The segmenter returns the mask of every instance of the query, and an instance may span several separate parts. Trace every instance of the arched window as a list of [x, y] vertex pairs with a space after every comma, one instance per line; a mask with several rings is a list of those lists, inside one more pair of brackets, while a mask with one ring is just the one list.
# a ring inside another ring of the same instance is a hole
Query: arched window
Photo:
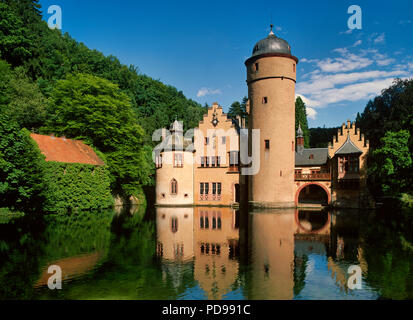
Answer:
[[172, 195], [176, 195], [178, 191], [178, 185], [177, 180], [173, 179], [171, 181], [171, 193]]

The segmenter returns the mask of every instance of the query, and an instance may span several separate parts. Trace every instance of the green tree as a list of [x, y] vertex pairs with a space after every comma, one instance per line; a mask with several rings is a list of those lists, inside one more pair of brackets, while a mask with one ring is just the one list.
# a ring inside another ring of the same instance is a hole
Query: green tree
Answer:
[[92, 145], [105, 154], [112, 177], [111, 187], [116, 194], [128, 196], [140, 192], [140, 185], [150, 183], [151, 167], [152, 163], [148, 164], [146, 152], [143, 148], [143, 141], [144, 131], [137, 123], [137, 118], [133, 111], [129, 97], [119, 89], [117, 85], [98, 77], [86, 74], [67, 75], [66, 79], [58, 81], [51, 95], [51, 103], [48, 109], [49, 117], [43, 131], [82, 140], [87, 143]]
[[357, 117], [357, 125], [370, 141], [370, 147], [377, 148], [380, 144], [380, 139], [385, 135], [387, 131], [398, 131], [404, 129], [410, 132], [411, 139], [409, 144], [411, 153], [413, 150], [412, 146], [413, 128], [413, 79], [407, 80], [396, 79], [390, 87], [382, 91], [381, 95], [368, 102], [362, 114]]
[[34, 141], [31, 139], [30, 134], [26, 129], [22, 129], [6, 115], [0, 113], [0, 207], [7, 207], [27, 212], [39, 209], [44, 199], [42, 192], [44, 188], [43, 177], [43, 169], [42, 165], [43, 157]]
[[41, 92], [37, 84], [32, 82], [26, 75], [23, 68], [19, 67], [12, 71], [3, 63], [0, 62], [0, 69], [4, 69], [5, 74], [0, 79], [0, 93], [2, 97], [0, 101], [0, 108], [2, 108], [4, 113], [9, 115], [11, 119], [15, 120], [20, 126], [29, 129], [36, 129], [43, 125], [46, 117], [46, 110], [47, 100]]
[[310, 136], [308, 126], [306, 107], [306, 106], [301, 97], [297, 97], [295, 104], [295, 131], [297, 131], [300, 124], [303, 132], [304, 140], [304, 147], [309, 149], [310, 145]]
[[242, 101], [242, 102], [235, 101], [230, 107], [228, 113], [228, 117], [235, 119], [239, 116], [242, 118], [246, 118], [247, 116], [246, 107], [248, 100], [247, 96], [246, 98], [245, 96]]
[[412, 158], [408, 144], [410, 136], [409, 132], [406, 130], [401, 130], [397, 132], [388, 131], [381, 140], [381, 146], [372, 152], [370, 176], [381, 189], [382, 194], [395, 195], [408, 190], [411, 190], [412, 176]]

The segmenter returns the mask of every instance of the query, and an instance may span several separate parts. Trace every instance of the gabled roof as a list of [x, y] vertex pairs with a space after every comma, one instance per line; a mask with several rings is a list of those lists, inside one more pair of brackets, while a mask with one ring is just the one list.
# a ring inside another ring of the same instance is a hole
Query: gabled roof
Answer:
[[82, 141], [43, 135], [35, 134], [31, 133], [31, 137], [37, 144], [40, 150], [46, 157], [45, 161], [50, 161], [66, 163], [77, 163], [95, 165], [103, 165], [105, 164], [96, 154], [91, 147], [82, 142]]
[[327, 163], [328, 159], [328, 148], [313, 148], [311, 149], [303, 149], [302, 152], [296, 152], [295, 155], [295, 166], [306, 166], [323, 165]]
[[348, 135], [347, 140], [335, 153], [335, 155], [354, 154], [361, 154], [363, 153], [358, 147], [354, 145], [350, 138], [350, 135]]

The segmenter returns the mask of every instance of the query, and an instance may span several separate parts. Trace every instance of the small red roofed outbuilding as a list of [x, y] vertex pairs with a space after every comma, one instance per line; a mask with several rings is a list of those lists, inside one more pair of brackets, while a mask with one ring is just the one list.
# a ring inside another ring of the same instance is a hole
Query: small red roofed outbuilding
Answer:
[[32, 133], [31, 137], [37, 144], [41, 152], [46, 158], [45, 160], [49, 162], [76, 163], [100, 166], [105, 164], [97, 155], [91, 147], [79, 140], [73, 140], [65, 138], [61, 138], [52, 136], [41, 135]]

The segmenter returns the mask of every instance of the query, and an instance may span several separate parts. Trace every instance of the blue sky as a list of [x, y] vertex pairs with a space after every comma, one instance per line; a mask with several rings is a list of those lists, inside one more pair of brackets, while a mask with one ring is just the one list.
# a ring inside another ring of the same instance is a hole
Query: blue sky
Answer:
[[[367, 101], [390, 85], [394, 77], [409, 78], [413, 76], [413, 2], [408, 0], [402, 1], [240, 1], [151, 1], [41, 0], [45, 20], [48, 19], [47, 8], [51, 5], [58, 5], [62, 8], [63, 30], [92, 49], [96, 49], [107, 55], [112, 54], [118, 57], [122, 63], [136, 65], [141, 72], [183, 91], [186, 96], [203, 104], [217, 101], [226, 111], [233, 101], [240, 100], [247, 94], [245, 60], [251, 55], [254, 44], [268, 35], [270, 20], [275, 26], [276, 35], [288, 41], [292, 48], [292, 53], [300, 59], [297, 71], [297, 84], [296, 93], [302, 95], [308, 106], [310, 127], [339, 125], [348, 119], [355, 120], [356, 113], [363, 111]], [[349, 31], [347, 22], [351, 15], [347, 13], [348, 7], [355, 4], [362, 8], [362, 29]]]

